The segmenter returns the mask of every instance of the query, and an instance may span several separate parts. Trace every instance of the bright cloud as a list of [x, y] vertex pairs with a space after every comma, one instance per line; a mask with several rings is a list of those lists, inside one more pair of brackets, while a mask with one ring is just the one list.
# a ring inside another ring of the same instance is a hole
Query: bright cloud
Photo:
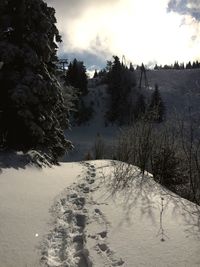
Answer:
[[172, 63], [176, 60], [183, 61], [195, 60], [200, 58], [200, 23], [196, 16], [193, 16], [192, 13], [181, 10], [181, 1], [185, 3], [182, 9], [193, 10], [197, 15], [198, 8], [197, 1], [193, 0], [119, 0], [109, 0], [105, 1], [89, 0], [76, 1], [64, 0], [57, 1], [53, 0], [49, 0], [48, 3], [54, 6], [57, 12], [56, 14], [58, 21], [58, 27], [63, 37], [63, 44], [60, 49], [60, 53], [80, 53], [85, 51], [100, 58], [108, 59], [112, 54], [116, 54], [120, 56], [125, 55], [127, 59], [136, 64], [152, 62], [158, 62], [159, 64]]

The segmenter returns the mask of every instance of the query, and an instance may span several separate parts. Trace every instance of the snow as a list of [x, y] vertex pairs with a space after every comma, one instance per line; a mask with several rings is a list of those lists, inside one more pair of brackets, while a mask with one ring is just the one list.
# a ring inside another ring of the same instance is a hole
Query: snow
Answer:
[[81, 169], [78, 164], [66, 163], [58, 167], [39, 169], [33, 167], [19, 168], [3, 168], [0, 177], [0, 256], [1, 262], [0, 266], [8, 267], [17, 266], [38, 266], [39, 255], [37, 246], [39, 246], [44, 234], [47, 233], [50, 226], [51, 218], [49, 210], [55, 199], [64, 189], [76, 179], [77, 171], [78, 173]]
[[[99, 163], [103, 165], [103, 180], [100, 187], [93, 195], [93, 202], [97, 204], [93, 209], [97, 208], [99, 216], [98, 223], [101, 227], [96, 231], [95, 226], [91, 224], [88, 225], [89, 230], [95, 238], [96, 245], [104, 244], [108, 247], [108, 251], [102, 255], [106, 258], [104, 264], [99, 264], [95, 262], [94, 266], [118, 266], [123, 262], [125, 266], [199, 266], [200, 261], [199, 252], [199, 242], [200, 235], [198, 225], [198, 217], [192, 216], [192, 213], [197, 211], [196, 206], [168, 192], [158, 185], [148, 175], [146, 180], [139, 175], [136, 168], [135, 180], [130, 184], [130, 188], [121, 191], [113, 190], [114, 186], [112, 179], [113, 167], [107, 161], [95, 163], [102, 177], [102, 171], [99, 167]], [[162, 207], [162, 199], [163, 197], [163, 209], [162, 226], [160, 223], [160, 218]], [[103, 238], [96, 233], [108, 232], [106, 238]], [[194, 222], [196, 223], [196, 227], [192, 228]], [[111, 265], [107, 261], [112, 263]]]
[[18, 169], [10, 168], [3, 168], [0, 177], [0, 250], [1, 266], [7, 267], [22, 266], [38, 266], [41, 259], [41, 265], [54, 266], [86, 267], [123, 266], [131, 267], [136, 266], [181, 266], [191, 267], [200, 265], [199, 247], [200, 243], [199, 207], [177, 196], [154, 182], [150, 174], [140, 175], [138, 168], [131, 166], [131, 177], [127, 187], [123, 188], [120, 183], [116, 183], [113, 175], [121, 163], [106, 160], [75, 163], [63, 163], [59, 166], [51, 168], [38, 169], [30, 166]]
[[93, 116], [89, 122], [80, 126], [72, 126], [70, 131], [68, 130], [66, 131], [66, 135], [69, 140], [71, 140], [75, 148], [73, 151], [66, 154], [62, 161], [77, 161], [84, 160], [88, 152], [92, 155], [95, 154], [93, 150], [96, 137], [99, 135], [105, 142], [108, 147], [107, 151], [108, 150], [111, 152], [113, 144], [113, 138], [117, 135], [119, 128], [115, 125], [105, 125], [105, 120], [104, 116], [107, 109], [108, 101], [107, 87], [105, 84], [101, 85], [95, 85], [94, 83], [93, 87], [90, 87], [88, 96], [84, 99], [87, 104], [93, 102], [93, 106], [94, 112]]
[[[119, 130], [115, 125], [104, 126], [104, 116], [108, 98], [105, 85], [93, 85], [85, 101], [89, 103], [93, 100], [95, 113], [91, 121], [86, 125], [79, 127], [72, 127], [71, 132], [66, 132], [67, 138], [72, 141], [75, 146], [75, 150], [64, 157], [63, 161], [81, 161], [76, 163], [62, 162], [60, 166], [48, 167], [41, 169], [30, 165], [26, 166], [19, 153], [11, 157], [6, 154], [4, 159], [0, 157], [1, 168], [0, 179], [0, 266], [4, 267], [45, 266], [91, 267], [118, 266], [131, 267], [135, 266], [162, 267], [191, 267], [200, 266], [200, 207], [175, 195], [153, 181], [151, 175], [147, 173], [142, 177], [137, 168], [132, 166], [131, 178], [128, 182], [128, 186], [124, 187], [122, 183], [115, 180], [113, 174], [121, 168], [121, 163], [108, 160], [88, 161], [82, 161], [88, 152], [93, 153], [94, 142], [97, 134], [101, 135], [111, 153], [113, 138]], [[164, 71], [147, 71], [150, 88], [141, 90], [147, 90], [149, 95], [157, 82], [168, 108], [176, 107], [179, 112], [192, 106], [199, 115], [200, 79], [199, 70], [190, 70], [180, 71], [170, 70]]]

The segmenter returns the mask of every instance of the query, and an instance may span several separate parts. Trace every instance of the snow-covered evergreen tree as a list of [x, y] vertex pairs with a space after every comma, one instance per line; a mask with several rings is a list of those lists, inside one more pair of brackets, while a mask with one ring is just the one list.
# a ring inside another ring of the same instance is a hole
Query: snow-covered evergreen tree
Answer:
[[71, 143], [65, 139], [64, 130], [68, 127], [67, 112], [68, 110], [64, 103], [60, 85], [56, 78], [56, 64], [57, 59], [56, 55], [57, 47], [56, 42], [60, 42], [61, 38], [55, 25], [56, 21], [55, 14], [55, 10], [41, 0], [1, 0], [0, 5], [0, 61], [3, 65], [0, 71], [0, 126], [0, 142], [2, 147], [26, 151], [32, 149], [44, 151], [55, 159], [71, 146]]

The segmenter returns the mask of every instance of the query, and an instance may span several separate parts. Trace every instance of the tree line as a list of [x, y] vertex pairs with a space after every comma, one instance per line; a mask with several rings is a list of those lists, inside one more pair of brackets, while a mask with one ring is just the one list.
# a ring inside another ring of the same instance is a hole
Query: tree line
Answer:
[[162, 66], [163, 65], [157, 65], [157, 63], [154, 67], [154, 71], [155, 70], [165, 69], [163, 70], [172, 69], [178, 70], [189, 69], [199, 69], [200, 67], [200, 62], [198, 60], [191, 62], [190, 60], [188, 63], [184, 64], [185, 63], [180, 63], [177, 61], [175, 61], [175, 63], [171, 65], [168, 65], [166, 64]]
[[[121, 125], [128, 125], [144, 117], [147, 120], [161, 123], [165, 118], [166, 112], [166, 108], [163, 101], [157, 84], [155, 84], [155, 88], [149, 100], [141, 91], [141, 88], [138, 88], [134, 69], [131, 63], [128, 67], [121, 62], [118, 56], [113, 56], [113, 60], [108, 61], [106, 68], [98, 72], [94, 71], [94, 79], [99, 79], [100, 83], [107, 84], [107, 92], [109, 96], [109, 104], [105, 114], [105, 124], [114, 123]], [[64, 78], [66, 86], [72, 86], [78, 95], [77, 99], [74, 103], [74, 112], [72, 112], [72, 121], [79, 125], [91, 119], [93, 112], [92, 106], [87, 106], [84, 101], [84, 97], [88, 95], [88, 90], [87, 86], [88, 78], [86, 73], [86, 69], [83, 63], [75, 59], [69, 63], [68, 67], [64, 72]]]

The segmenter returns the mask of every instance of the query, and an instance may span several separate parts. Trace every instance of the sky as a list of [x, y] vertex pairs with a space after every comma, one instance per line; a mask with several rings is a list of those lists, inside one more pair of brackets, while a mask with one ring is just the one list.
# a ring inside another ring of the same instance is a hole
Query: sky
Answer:
[[149, 66], [157, 64], [171, 64], [175, 61], [186, 62], [200, 59], [200, 0], [46, 0], [49, 6], [53, 6], [56, 10], [57, 26], [62, 36], [63, 41], [59, 48], [58, 54], [60, 58], [66, 58], [70, 60], [75, 57], [84, 62], [88, 69], [99, 69], [106, 66], [106, 60], [111, 60], [113, 55], [118, 55], [120, 59], [125, 55], [126, 63], [132, 62], [134, 65], [143, 63]]

